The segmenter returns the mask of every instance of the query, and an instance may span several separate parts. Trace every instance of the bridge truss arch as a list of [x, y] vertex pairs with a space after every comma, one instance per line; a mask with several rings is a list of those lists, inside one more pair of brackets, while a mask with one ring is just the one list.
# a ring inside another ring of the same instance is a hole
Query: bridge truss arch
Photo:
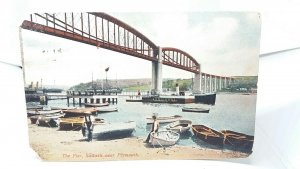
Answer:
[[191, 55], [186, 52], [176, 48], [170, 47], [163, 47], [162, 50], [163, 56], [162, 54], [163, 60], [163, 64], [167, 65], [181, 69], [191, 72], [195, 73], [199, 73], [200, 71], [200, 65]]
[[[166, 65], [195, 73], [195, 78], [199, 84], [196, 88], [201, 89], [201, 83], [202, 79], [207, 81], [207, 76], [210, 82], [212, 78], [219, 79], [224, 79], [224, 82], [220, 82], [220, 86], [226, 86], [228, 79], [230, 83], [233, 78], [214, 75], [202, 72], [200, 69], [200, 64], [191, 55], [184, 51], [173, 47], [165, 47], [161, 48], [159, 47], [144, 35], [132, 27], [116, 18], [105, 13], [101, 12], [88, 12], [86, 13], [37, 13], [31, 14], [29, 20], [24, 20], [21, 26], [21, 28], [67, 39], [95, 46], [99, 48], [103, 48], [114, 51], [151, 61], [155, 64], [159, 62]], [[160, 70], [156, 71], [156, 75], [162, 76]], [[162, 80], [158, 80], [156, 86], [161, 86], [157, 84]], [[160, 64], [156, 69], [161, 68]]]
[[24, 29], [39, 32], [80, 42], [126, 54], [151, 61], [156, 61], [157, 46], [150, 40], [141, 33], [135, 29], [123, 22], [111, 16], [101, 12], [91, 12], [87, 13], [56, 13], [52, 14], [48, 13], [35, 13], [30, 15], [30, 20], [24, 20], [21, 26]]

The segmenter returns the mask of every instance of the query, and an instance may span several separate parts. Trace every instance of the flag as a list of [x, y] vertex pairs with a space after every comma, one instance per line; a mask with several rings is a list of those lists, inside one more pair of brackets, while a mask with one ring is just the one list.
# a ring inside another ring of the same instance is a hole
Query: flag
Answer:
[[109, 67], [108, 66], [105, 70], [106, 72], [109, 71]]

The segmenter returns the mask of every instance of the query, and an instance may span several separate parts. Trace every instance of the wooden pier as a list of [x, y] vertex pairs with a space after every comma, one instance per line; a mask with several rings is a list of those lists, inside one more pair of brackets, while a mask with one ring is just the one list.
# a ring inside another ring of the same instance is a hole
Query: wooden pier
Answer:
[[109, 102], [107, 103], [117, 104], [118, 100], [118, 95], [116, 94], [109, 93], [109, 94], [94, 92], [83, 92], [67, 91], [67, 101], [68, 107], [70, 104], [70, 98], [72, 101], [73, 107], [76, 103], [76, 102], [81, 106], [85, 103], [94, 103], [98, 104], [103, 103]]

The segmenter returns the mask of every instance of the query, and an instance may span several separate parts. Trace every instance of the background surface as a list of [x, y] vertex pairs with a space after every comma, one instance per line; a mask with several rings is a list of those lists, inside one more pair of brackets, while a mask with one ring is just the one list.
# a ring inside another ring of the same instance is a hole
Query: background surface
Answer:
[[[0, 61], [0, 103], [2, 116], [1, 125], [0, 153], [1, 165], [5, 168], [22, 167], [29, 164], [32, 168], [61, 168], [70, 167], [74, 168], [93, 167], [102, 168], [107, 167], [150, 168], [157, 167], [161, 168], [166, 167], [170, 168], [195, 167], [199, 169], [216, 168], [265, 168], [280, 169], [289, 168], [293, 169], [300, 168], [300, 157], [299, 153], [300, 147], [300, 105], [300, 77], [298, 73], [300, 69], [298, 60], [300, 53], [300, 49], [296, 48], [300, 46], [300, 20], [298, 10], [300, 3], [294, 0], [260, 1], [235, 1], [231, 0], [225, 1], [217, 0], [213, 1], [193, 0], [183, 2], [176, 0], [162, 2], [158, 0], [146, 1], [137, 0], [127, 1], [84, 1], [67, 1], [61, 2], [57, 0], [46, 1], [42, 3], [34, 0], [18, 1], [7, 1], [1, 2], [1, 20], [0, 43], [1, 48]], [[42, 162], [36, 154], [29, 147], [27, 128], [22, 70], [17, 66], [21, 65], [18, 32], [18, 27], [22, 21], [24, 16], [33, 12], [56, 11], [64, 11], [68, 12], [75, 11], [115, 11], [122, 12], [131, 11], [142, 12], [147, 11], [151, 12], [162, 11], [168, 12], [181, 11], [250, 11], [261, 12], [262, 19], [261, 52], [259, 71], [255, 140], [253, 154], [247, 159], [233, 159], [220, 161], [208, 160], [196, 160], [146, 161], [125, 161], [85, 163], [55, 163]], [[284, 50], [293, 48], [297, 49], [278, 52]]]

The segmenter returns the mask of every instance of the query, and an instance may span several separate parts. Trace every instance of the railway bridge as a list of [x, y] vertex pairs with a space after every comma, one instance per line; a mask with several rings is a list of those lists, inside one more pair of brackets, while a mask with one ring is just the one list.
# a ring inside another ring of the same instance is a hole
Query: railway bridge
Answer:
[[31, 14], [28, 20], [24, 20], [21, 26], [21, 28], [67, 39], [87, 44], [125, 54], [147, 60], [152, 62], [152, 89], [157, 93], [162, 93], [162, 65], [166, 65], [187, 71], [195, 74], [193, 89], [193, 93], [204, 93], [216, 91], [225, 87], [233, 81], [233, 78], [206, 73], [201, 71], [201, 64], [192, 56], [183, 50], [172, 47], [162, 47], [157, 45], [137, 30], [120, 20], [105, 13], [99, 12], [89, 12], [85, 13], [37, 13]]

